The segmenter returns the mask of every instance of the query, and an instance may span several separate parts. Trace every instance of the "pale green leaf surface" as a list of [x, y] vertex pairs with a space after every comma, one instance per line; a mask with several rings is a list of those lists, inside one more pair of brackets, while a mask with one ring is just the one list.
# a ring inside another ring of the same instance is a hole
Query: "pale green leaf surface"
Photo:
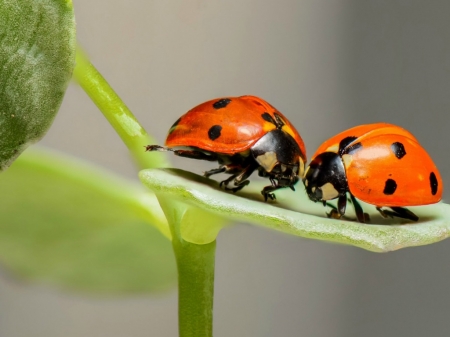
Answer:
[[[383, 219], [378, 213], [373, 206], [362, 203], [365, 212], [370, 213], [373, 225], [361, 224], [354, 221], [332, 219], [326, 218], [326, 210], [321, 203], [313, 203], [308, 199], [301, 183], [297, 185], [295, 193], [287, 188], [276, 192], [277, 201], [264, 203], [260, 191], [268, 182], [254, 181], [235, 195], [220, 190], [217, 182], [188, 172], [176, 169], [149, 169], [140, 172], [141, 181], [156, 193], [165, 195], [192, 206], [204, 209], [209, 212], [236, 221], [242, 221], [303, 237], [357, 246], [375, 252], [385, 252], [411, 246], [425, 245], [445, 239], [450, 235], [450, 206], [443, 203], [433, 205], [409, 208], [421, 218], [417, 223], [413, 223], [396, 219]], [[354, 217], [351, 203], [348, 207], [348, 218]]]
[[91, 293], [118, 294], [161, 291], [171, 288], [176, 282], [176, 269], [170, 240], [163, 236], [152, 224], [156, 226], [168, 236], [169, 232], [165, 218], [154, 195], [138, 183], [131, 182], [79, 161], [46, 151], [30, 149], [14, 162], [9, 170], [0, 175], [0, 263], [15, 275], [26, 280], [33, 280]]
[[0, 171], [6, 169], [20, 154], [26, 147], [42, 138], [51, 124], [58, 110], [71, 77], [75, 62], [75, 23], [72, 2], [68, 0], [1, 0], [0, 7]]

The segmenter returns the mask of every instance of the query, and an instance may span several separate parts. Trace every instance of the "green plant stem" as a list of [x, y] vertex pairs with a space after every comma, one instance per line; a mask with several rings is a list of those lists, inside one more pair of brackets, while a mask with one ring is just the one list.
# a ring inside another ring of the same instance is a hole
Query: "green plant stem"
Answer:
[[211, 337], [213, 329], [213, 306], [214, 284], [215, 252], [216, 241], [207, 244], [201, 245], [191, 243], [183, 239], [181, 233], [181, 227], [190, 206], [179, 202], [169, 197], [157, 193], [156, 195], [169, 223], [172, 236], [172, 243], [177, 263], [178, 271], [179, 307], [179, 337]]
[[176, 237], [172, 242], [176, 258], [178, 270], [178, 278], [179, 336], [182, 337], [212, 337], [213, 305], [214, 281], [215, 253], [216, 245], [215, 241], [209, 244], [201, 245], [193, 244]]
[[149, 144], [156, 144], [155, 140], [149, 136], [143, 127], [139, 123], [132, 113], [103, 77], [91, 63], [78, 45], [76, 56], [76, 66], [74, 70], [74, 79], [79, 84], [98, 107], [129, 149], [140, 168], [146, 168], [167, 167], [168, 163], [165, 158], [164, 154], [155, 152], [150, 155], [146, 153], [144, 147]]

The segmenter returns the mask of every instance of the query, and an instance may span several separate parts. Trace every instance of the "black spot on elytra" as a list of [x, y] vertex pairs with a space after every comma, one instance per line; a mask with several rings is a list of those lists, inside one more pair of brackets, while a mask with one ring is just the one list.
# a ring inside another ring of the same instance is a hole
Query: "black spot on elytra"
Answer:
[[339, 146], [339, 154], [342, 155], [346, 153], [347, 153], [346, 148], [350, 143], [357, 139], [357, 137], [352, 136], [348, 136], [340, 141]]
[[391, 195], [395, 192], [397, 187], [397, 183], [392, 179], [387, 179], [385, 183], [385, 186], [383, 192], [386, 195]]
[[341, 155], [346, 154], [350, 154], [355, 151], [362, 147], [362, 144], [359, 142], [353, 144], [349, 146], [350, 142], [351, 143], [358, 138], [357, 137], [351, 136], [350, 136], [341, 140], [341, 142], [339, 144], [339, 154]]
[[436, 176], [434, 172], [431, 172], [429, 177], [430, 181], [431, 191], [432, 195], [435, 195], [437, 193], [438, 187], [438, 182]]
[[265, 112], [264, 112], [261, 116], [264, 120], [273, 124], [276, 125], [276, 123], [272, 116], [269, 113]]
[[403, 158], [406, 154], [406, 152], [403, 144], [399, 142], [396, 142], [391, 145], [391, 149], [397, 158], [399, 159]]
[[222, 126], [218, 125], [213, 125], [208, 131], [208, 137], [213, 141], [220, 137], [221, 135]]
[[351, 154], [356, 151], [362, 147], [362, 144], [359, 142], [358, 142], [346, 147], [344, 151], [344, 154]]
[[225, 108], [231, 101], [231, 99], [225, 98], [224, 99], [220, 99], [220, 100], [213, 103], [213, 107], [214, 109], [218, 109]]
[[169, 134], [173, 132], [174, 131], [176, 127], [179, 123], [181, 120], [181, 116], [171, 127], [169, 130]]

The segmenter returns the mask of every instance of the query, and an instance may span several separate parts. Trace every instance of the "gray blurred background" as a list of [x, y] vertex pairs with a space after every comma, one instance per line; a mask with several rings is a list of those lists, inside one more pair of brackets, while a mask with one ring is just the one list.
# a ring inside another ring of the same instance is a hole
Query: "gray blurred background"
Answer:
[[[202, 0], [106, 1], [74, 0], [78, 26], [78, 38], [95, 64], [149, 132], [162, 143], [167, 130], [178, 117], [193, 106], [215, 97], [251, 94], [263, 97], [285, 114], [297, 127], [304, 139], [310, 156], [325, 138], [357, 124], [382, 121], [400, 124], [415, 134], [440, 168], [444, 181], [450, 185], [450, 160], [448, 156], [450, 95], [450, 0], [380, 0], [289, 0], [267, 1], [245, 0], [210, 1]], [[215, 304], [214, 336], [309, 336], [367, 337], [384, 336], [448, 336], [450, 305], [450, 242], [384, 254], [369, 253], [360, 249], [298, 238], [246, 225], [240, 225], [222, 232], [218, 239]], [[124, 299], [97, 299], [21, 283], [3, 276], [0, 283], [0, 337], [36, 336], [135, 337], [177, 335], [176, 292], [160, 297], [141, 296]], [[86, 159], [136, 180], [136, 172], [124, 146], [101, 114], [80, 88], [73, 85], [68, 90], [60, 112], [42, 144]], [[206, 169], [201, 162], [177, 159], [173, 163], [199, 173]]]

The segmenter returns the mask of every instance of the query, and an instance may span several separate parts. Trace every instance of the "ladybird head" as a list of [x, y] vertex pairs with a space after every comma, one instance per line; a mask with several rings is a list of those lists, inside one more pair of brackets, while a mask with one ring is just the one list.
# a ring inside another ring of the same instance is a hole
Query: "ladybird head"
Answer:
[[299, 176], [303, 175], [305, 164], [302, 158], [303, 157], [300, 149], [294, 138], [284, 131], [279, 129], [276, 129], [269, 132], [262, 137], [252, 146], [251, 151], [255, 160], [259, 165], [259, 175], [278, 180], [278, 186], [292, 186], [299, 181]]
[[334, 199], [346, 193], [348, 189], [344, 165], [340, 156], [333, 152], [324, 152], [313, 159], [306, 170], [303, 180], [309, 198], [313, 201], [321, 201]]

